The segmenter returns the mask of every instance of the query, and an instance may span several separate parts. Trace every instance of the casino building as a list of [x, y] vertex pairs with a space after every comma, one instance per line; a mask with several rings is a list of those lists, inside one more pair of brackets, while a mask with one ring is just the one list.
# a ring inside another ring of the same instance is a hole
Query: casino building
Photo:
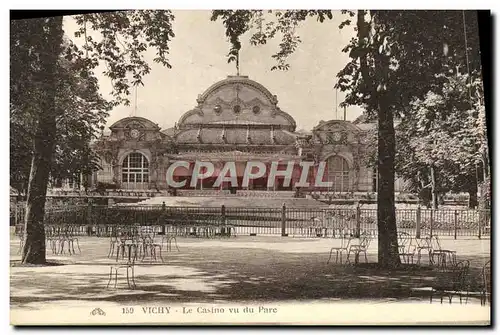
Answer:
[[[262, 85], [244, 76], [229, 76], [210, 87], [197, 98], [195, 107], [184, 114], [173, 128], [163, 130], [153, 121], [140, 117], [129, 117], [122, 119], [110, 126], [111, 133], [100, 138], [93, 146], [100, 156], [102, 169], [92, 176], [91, 185], [95, 187], [98, 183], [111, 184], [120, 189], [167, 190], [166, 173], [169, 165], [177, 161], [193, 162], [189, 168], [176, 167], [173, 178], [177, 181], [187, 180], [185, 188], [216, 192], [271, 191], [267, 186], [267, 173], [261, 178], [252, 180], [246, 188], [231, 188], [228, 183], [222, 183], [217, 189], [213, 189], [213, 183], [225, 162], [235, 162], [239, 186], [247, 161], [263, 162], [268, 166], [274, 161], [282, 162], [285, 170], [287, 162], [311, 161], [317, 166], [323, 161], [327, 162], [323, 180], [331, 181], [333, 185], [326, 190], [334, 192], [371, 192], [376, 190], [376, 176], [372, 167], [367, 165], [367, 132], [373, 128], [373, 124], [356, 124], [343, 120], [322, 121], [308, 133], [298, 133], [295, 121], [291, 115], [280, 109], [277, 97]], [[195, 187], [191, 187], [190, 182], [193, 166], [196, 160], [212, 162], [215, 168], [213, 176], [197, 183]], [[293, 192], [301, 171], [293, 170], [291, 186], [283, 185], [283, 177], [277, 177], [272, 191], [288, 190]], [[312, 168], [310, 178], [314, 179], [316, 171]]]

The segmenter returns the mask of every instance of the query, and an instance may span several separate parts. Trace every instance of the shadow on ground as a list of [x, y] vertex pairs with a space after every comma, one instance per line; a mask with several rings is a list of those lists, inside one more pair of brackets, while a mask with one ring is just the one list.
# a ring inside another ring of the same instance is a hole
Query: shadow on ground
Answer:
[[[411, 295], [410, 288], [430, 286], [435, 280], [437, 272], [429, 268], [410, 268], [388, 271], [364, 264], [356, 265], [326, 264], [328, 253], [308, 252], [292, 253], [262, 248], [237, 248], [233, 247], [182, 247], [180, 251], [164, 253], [165, 264], [137, 264], [135, 272], [136, 290], [128, 289], [124, 270], [119, 273], [116, 289], [112, 280], [110, 289], [105, 287], [108, 282], [110, 266], [114, 262], [104, 257], [98, 258], [85, 255], [69, 258], [70, 265], [50, 267], [11, 267], [11, 307], [26, 307], [28, 303], [74, 300], [143, 303], [180, 302], [212, 302], [309, 300], [348, 299], [409, 299]], [[472, 264], [474, 274], [478, 275], [483, 259], [478, 257]], [[100, 255], [106, 255], [106, 241], [99, 243]], [[375, 262], [376, 255], [368, 254], [368, 262]]]

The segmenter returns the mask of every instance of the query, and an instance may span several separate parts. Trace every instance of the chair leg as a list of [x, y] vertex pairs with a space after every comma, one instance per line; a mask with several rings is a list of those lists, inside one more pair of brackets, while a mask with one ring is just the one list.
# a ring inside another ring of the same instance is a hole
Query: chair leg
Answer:
[[329, 264], [330, 260], [332, 255], [333, 249], [331, 249], [328, 260], [327, 259], [327, 264]]
[[112, 279], [112, 272], [113, 268], [111, 267], [110, 266], [110, 271], [109, 278], [106, 288], [108, 288], [110, 283]]
[[74, 255], [76, 254], [74, 247], [74, 239], [73, 241], [72, 239], [68, 241], [68, 249], [69, 249], [71, 245], [71, 250], [69, 250], [70, 255], [72, 251], [73, 256]]
[[365, 249], [364, 253], [365, 259], [366, 264], [368, 262], [367, 259], [367, 254]]
[[134, 267], [132, 264], [131, 268], [132, 280], [134, 290], [136, 288], [135, 277], [134, 271]]
[[179, 252], [180, 250], [177, 243], [176, 238], [175, 236], [174, 239], [174, 240], [177, 251]]
[[118, 269], [115, 269], [115, 287], [114, 285], [115, 289], [117, 287], [117, 283]]
[[77, 247], [79, 251], [79, 254], [81, 254], [81, 251], [78, 238], [76, 239], [77, 245]]
[[159, 246], [157, 246], [159, 250], [159, 255], [161, 262], [161, 263], [165, 263], [164, 262], [162, 255], [162, 248], [159, 244]]
[[107, 256], [109, 259], [114, 251], [114, 242], [110, 241], [110, 247], [108, 252], [108, 256]]

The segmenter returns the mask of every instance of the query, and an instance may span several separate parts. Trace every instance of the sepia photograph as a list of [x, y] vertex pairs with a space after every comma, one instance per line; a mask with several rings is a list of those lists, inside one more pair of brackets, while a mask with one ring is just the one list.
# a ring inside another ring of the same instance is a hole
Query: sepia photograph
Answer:
[[357, 326], [364, 325], [462, 325], [491, 326], [491, 232], [492, 216], [490, 119], [492, 115], [489, 56], [492, 40], [490, 11], [454, 10], [180, 9], [140, 9], [104, 11], [11, 11], [9, 36], [10, 176], [9, 272], [11, 326], [56, 325], [301, 325]]

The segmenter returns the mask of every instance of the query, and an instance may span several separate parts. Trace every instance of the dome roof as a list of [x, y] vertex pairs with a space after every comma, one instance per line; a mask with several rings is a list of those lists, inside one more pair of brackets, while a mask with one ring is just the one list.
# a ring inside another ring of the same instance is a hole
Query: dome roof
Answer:
[[249, 144], [262, 145], [290, 145], [295, 143], [296, 138], [293, 134], [281, 129], [277, 129], [272, 131], [269, 129], [253, 129], [231, 128], [224, 129], [210, 128], [203, 128], [201, 129], [185, 129], [176, 134], [175, 141], [180, 144], [228, 144], [245, 145]]
[[198, 105], [192, 110], [184, 114], [180, 119], [178, 124], [181, 129], [185, 126], [189, 126], [201, 124], [229, 124], [246, 126], [250, 124], [268, 125], [269, 126], [275, 125], [293, 132], [296, 127], [296, 122], [290, 115], [282, 111], [277, 105], [278, 101], [276, 96], [272, 94], [269, 90], [262, 85], [250, 79], [246, 76], [228, 76], [227, 78], [216, 83], [211, 86], [197, 98]]
[[127, 117], [119, 120], [109, 127], [111, 130], [121, 128], [125, 128], [129, 126], [137, 126], [141, 128], [153, 130], [160, 130], [160, 127], [155, 123], [145, 118], [141, 117]]

